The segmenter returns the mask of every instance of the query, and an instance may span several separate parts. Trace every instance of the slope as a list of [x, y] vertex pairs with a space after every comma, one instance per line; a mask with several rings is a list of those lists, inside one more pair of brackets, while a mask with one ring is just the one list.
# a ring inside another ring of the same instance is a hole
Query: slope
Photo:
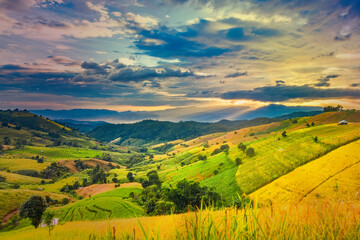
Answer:
[[360, 189], [360, 139], [341, 147], [311, 162], [300, 167], [269, 184], [261, 188], [250, 195], [251, 198], [264, 202], [270, 200], [279, 203], [287, 203], [312, 202], [316, 200], [324, 199], [337, 201], [341, 200], [346, 201], [359, 201], [360, 197], [359, 193]]

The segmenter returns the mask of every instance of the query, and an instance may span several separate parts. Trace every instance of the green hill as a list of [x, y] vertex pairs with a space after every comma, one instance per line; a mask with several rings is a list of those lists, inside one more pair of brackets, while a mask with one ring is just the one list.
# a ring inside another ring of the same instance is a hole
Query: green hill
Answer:
[[243, 120], [231, 121], [225, 120], [215, 123], [205, 123], [192, 121], [180, 122], [177, 123], [164, 121], [146, 120], [131, 124], [109, 124], [97, 127], [88, 133], [90, 136], [103, 141], [109, 142], [119, 138], [117, 144], [128, 145], [132, 144], [135, 145], [139, 145], [152, 143], [153, 144], [181, 139], [188, 140], [200, 136], [213, 133], [230, 131], [242, 128], [260, 125], [278, 121], [280, 119], [272, 118], [258, 118], [250, 120]]

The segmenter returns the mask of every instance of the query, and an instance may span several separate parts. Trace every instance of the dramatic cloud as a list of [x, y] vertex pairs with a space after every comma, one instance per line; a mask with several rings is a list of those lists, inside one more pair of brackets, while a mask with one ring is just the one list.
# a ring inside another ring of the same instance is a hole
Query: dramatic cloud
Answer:
[[112, 81], [126, 82], [135, 81], [133, 82], [143, 81], [147, 79], [158, 78], [163, 78], [176, 77], [180, 78], [185, 77], [204, 77], [202, 76], [197, 74], [190, 70], [183, 71], [179, 69], [175, 69], [177, 70], [167, 68], [157, 71], [156, 69], [144, 68], [140, 69], [136, 69], [126, 68], [127, 69], [123, 69], [116, 71], [112, 72], [109, 76], [109, 79]]
[[221, 97], [224, 99], [248, 99], [261, 101], [274, 102], [281, 102], [293, 99], [301, 98], [305, 99], [310, 98], [308, 99], [339, 98], [355, 98], [355, 99], [360, 97], [360, 91], [358, 90], [337, 88], [329, 88], [325, 89], [321, 88], [315, 88], [308, 85], [297, 86], [293, 85], [277, 85], [275, 86], [271, 86], [259, 87], [252, 90], [231, 91], [222, 94]]
[[226, 75], [225, 77], [228, 78], [233, 78], [241, 76], [246, 76], [247, 74], [246, 70], [245, 72], [238, 72]]
[[314, 86], [319, 87], [329, 87], [330, 85], [329, 81], [330, 81], [331, 78], [335, 78], [339, 77], [339, 75], [335, 75], [335, 74], [333, 75], [329, 75], [325, 77], [318, 79], [318, 83], [314, 84]]

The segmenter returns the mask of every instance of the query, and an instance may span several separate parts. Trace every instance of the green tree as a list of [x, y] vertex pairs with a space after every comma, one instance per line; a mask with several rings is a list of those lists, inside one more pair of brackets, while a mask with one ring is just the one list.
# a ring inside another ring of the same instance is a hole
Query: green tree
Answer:
[[236, 165], [238, 166], [238, 165], [242, 164], [242, 160], [240, 158], [236, 158], [235, 161]]
[[134, 177], [132, 172], [129, 172], [127, 175], [128, 180], [131, 182], [135, 181], [134, 180]]
[[283, 130], [282, 135], [284, 138], [288, 136], [287, 135], [286, 131], [284, 131]]
[[245, 152], [246, 148], [246, 145], [242, 144], [244, 143], [239, 143], [238, 148], [244, 152]]
[[47, 206], [46, 202], [44, 198], [38, 195], [33, 195], [25, 202], [21, 205], [19, 213], [22, 218], [27, 218], [31, 219], [31, 224], [36, 228], [38, 227], [41, 221], [42, 216], [47, 207]]
[[7, 136], [3, 138], [5, 139], [2, 141], [4, 141], [4, 145], [10, 145], [11, 143], [11, 139]]
[[254, 156], [255, 154], [254, 148], [250, 147], [246, 150], [246, 155], [250, 157]]
[[45, 211], [45, 213], [43, 215], [42, 219], [45, 225], [48, 227], [49, 235], [50, 236], [51, 231], [55, 226], [53, 222], [53, 221], [55, 214], [53, 211]]

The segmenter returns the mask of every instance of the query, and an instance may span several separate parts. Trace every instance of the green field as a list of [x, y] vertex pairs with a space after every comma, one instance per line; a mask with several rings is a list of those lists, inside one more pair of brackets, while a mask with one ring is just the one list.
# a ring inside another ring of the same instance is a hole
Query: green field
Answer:
[[13, 150], [8, 152], [8, 155], [12, 156], [18, 156], [30, 158], [38, 155], [45, 158], [45, 160], [52, 161], [64, 159], [68, 159], [89, 158], [94, 158], [102, 155], [102, 151], [95, 150], [89, 149], [78, 148], [66, 147], [41, 147], [27, 146], [23, 149]]
[[114, 190], [99, 194], [76, 202], [68, 205], [57, 210], [59, 216], [61, 221], [72, 221], [95, 220], [107, 219], [122, 218], [129, 218], [139, 216], [143, 214], [142, 208], [129, 200], [124, 200], [129, 196], [130, 192], [133, 192], [139, 194], [142, 190], [138, 188], [119, 188]]

